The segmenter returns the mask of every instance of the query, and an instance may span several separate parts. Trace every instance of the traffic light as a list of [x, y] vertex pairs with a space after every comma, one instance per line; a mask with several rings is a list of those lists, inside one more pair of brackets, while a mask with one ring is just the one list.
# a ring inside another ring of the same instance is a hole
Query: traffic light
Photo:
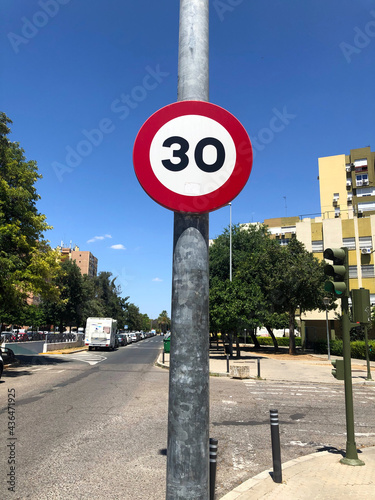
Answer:
[[324, 271], [326, 275], [333, 277], [333, 281], [327, 281], [325, 284], [325, 291], [335, 294], [333, 296], [340, 298], [349, 296], [348, 262], [348, 253], [347, 248], [327, 248], [324, 252], [324, 258], [333, 261], [333, 265], [329, 264], [325, 265]]
[[369, 290], [364, 288], [354, 289], [351, 292], [352, 299], [353, 319], [354, 323], [360, 323], [367, 324], [371, 322], [371, 313], [370, 294]]
[[331, 363], [333, 366], [334, 367], [331, 372], [334, 377], [339, 380], [344, 380], [344, 360], [342, 359], [339, 359], [331, 361]]

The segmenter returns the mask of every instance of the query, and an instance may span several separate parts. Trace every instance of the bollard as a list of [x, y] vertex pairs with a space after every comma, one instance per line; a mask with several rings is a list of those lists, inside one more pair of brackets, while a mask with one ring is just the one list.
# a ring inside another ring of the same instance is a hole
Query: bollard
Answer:
[[282, 483], [281, 457], [280, 440], [279, 431], [279, 427], [278, 410], [270, 410], [270, 415], [271, 437], [272, 447], [273, 469], [273, 481], [277, 483]]
[[162, 355], [162, 362], [164, 365], [165, 361], [165, 353], [163, 348]]
[[260, 378], [261, 378], [260, 371], [260, 358], [257, 358], [257, 377]]
[[210, 467], [209, 471], [210, 485], [210, 500], [214, 500], [215, 496], [216, 473], [217, 461], [217, 452], [218, 442], [216, 439], [210, 438], [209, 441], [209, 455]]
[[229, 355], [228, 353], [226, 357], [227, 361], [227, 372], [228, 374], [230, 370], [229, 369]]

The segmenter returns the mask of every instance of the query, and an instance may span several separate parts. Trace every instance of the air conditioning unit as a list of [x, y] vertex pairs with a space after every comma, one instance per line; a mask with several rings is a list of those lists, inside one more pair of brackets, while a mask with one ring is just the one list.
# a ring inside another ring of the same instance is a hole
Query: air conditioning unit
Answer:
[[335, 218], [339, 218], [340, 216], [340, 212], [335, 212]]
[[368, 179], [364, 179], [366, 180], [363, 180], [363, 185], [368, 185], [369, 184], [369, 180]]
[[351, 180], [347, 180], [346, 183], [347, 188], [349, 185], [350, 187], [352, 183]]
[[363, 181], [361, 180], [357, 180], [356, 183], [357, 188], [358, 186], [362, 186], [363, 185]]
[[346, 167], [346, 172], [351, 172], [351, 167], [352, 166], [348, 165]]
[[372, 248], [362, 248], [361, 251], [362, 254], [371, 254], [372, 252]]

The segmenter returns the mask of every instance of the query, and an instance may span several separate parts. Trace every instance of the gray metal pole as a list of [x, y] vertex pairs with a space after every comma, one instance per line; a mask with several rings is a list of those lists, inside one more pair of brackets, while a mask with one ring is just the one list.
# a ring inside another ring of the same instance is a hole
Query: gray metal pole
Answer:
[[329, 328], [328, 311], [327, 306], [326, 309], [326, 321], [327, 339], [327, 346], [328, 356], [328, 360], [330, 360], [330, 347]]
[[[196, 215], [175, 212], [174, 219], [171, 337], [168, 425], [167, 480], [166, 500], [209, 500], [209, 338], [208, 307], [209, 285], [208, 252], [209, 218], [208, 214]], [[208, 101], [208, 48], [208, 0], [180, 0], [180, 9], [178, 84], [178, 100], [197, 100]]]

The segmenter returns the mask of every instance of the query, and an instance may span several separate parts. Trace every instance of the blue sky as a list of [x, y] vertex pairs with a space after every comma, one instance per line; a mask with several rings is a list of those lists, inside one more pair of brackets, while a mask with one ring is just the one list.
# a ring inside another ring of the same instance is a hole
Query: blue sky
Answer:
[[[124, 294], [145, 313], [155, 319], [164, 308], [170, 313], [172, 254], [173, 213], [152, 201], [137, 182], [132, 163], [133, 144], [139, 129], [152, 113], [177, 100], [177, 69], [179, 0], [121, 2], [114, 0], [2, 0], [1, 109], [13, 120], [11, 140], [20, 141], [28, 159], [36, 160], [43, 178], [36, 186], [41, 197], [39, 209], [54, 228], [45, 235], [54, 247], [62, 241], [92, 252], [99, 259], [99, 271], [110, 271], [116, 276]], [[228, 110], [240, 120], [252, 140], [255, 154], [253, 168], [248, 183], [232, 204], [233, 223], [243, 223], [287, 215], [317, 214], [319, 210], [318, 157], [349, 153], [351, 149], [368, 146], [375, 150], [374, 90], [375, 64], [375, 0], [210, 0], [210, 101]], [[229, 207], [224, 207], [210, 214], [210, 238], [218, 236], [229, 223]], [[127, 106], [119, 102], [123, 96], [131, 96]]]

